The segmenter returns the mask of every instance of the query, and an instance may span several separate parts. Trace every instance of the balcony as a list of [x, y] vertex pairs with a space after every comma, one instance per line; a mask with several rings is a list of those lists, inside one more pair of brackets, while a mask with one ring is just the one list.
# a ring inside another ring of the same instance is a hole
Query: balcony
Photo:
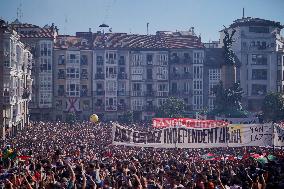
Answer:
[[118, 110], [124, 111], [128, 109], [127, 105], [125, 104], [118, 104]]
[[192, 96], [192, 92], [191, 91], [187, 91], [181, 90], [183, 91], [178, 91], [174, 90], [176, 91], [171, 91], [170, 94], [170, 96], [174, 96], [178, 97], [183, 96]]
[[59, 73], [57, 78], [60, 79], [65, 79], [66, 78], [64, 73], [62, 74], [63, 73]]
[[101, 90], [103, 91], [95, 91], [95, 93], [97, 96], [101, 96], [105, 95], [105, 91]]
[[117, 111], [117, 106], [112, 105], [109, 105], [105, 106], [105, 111]]
[[125, 73], [119, 73], [118, 75], [118, 79], [127, 79], [127, 74]]
[[96, 111], [104, 111], [105, 109], [104, 104], [94, 104], [94, 108], [92, 108]]
[[87, 97], [88, 95], [88, 90], [81, 90], [80, 95], [82, 97]]
[[120, 59], [118, 62], [119, 65], [125, 65], [125, 60], [124, 59]]
[[164, 91], [157, 91], [156, 94], [156, 96], [161, 97], [168, 97], [169, 93], [170, 92]]
[[30, 93], [28, 89], [24, 89], [22, 96], [22, 99], [29, 99], [30, 95]]
[[174, 57], [171, 59], [171, 63], [176, 64], [180, 63], [180, 58], [176, 56], [177, 57]]
[[105, 77], [103, 73], [96, 73], [95, 75], [95, 79], [104, 79]]
[[117, 78], [117, 74], [111, 74], [113, 73], [109, 74], [106, 74], [106, 78], [109, 79], [116, 79]]
[[189, 73], [185, 73], [181, 74], [177, 73], [172, 73], [171, 75], [170, 73], [170, 78], [173, 79], [177, 80], [182, 79], [192, 79], [193, 78], [191, 74]]
[[112, 59], [108, 59], [107, 61], [106, 59], [106, 64], [113, 64], [111, 65], [116, 64], [116, 60]]
[[151, 112], [155, 112], [157, 109], [158, 108], [153, 105], [145, 105], [143, 108], [144, 111]]
[[117, 96], [129, 96], [130, 92], [128, 91], [117, 91]]
[[143, 92], [141, 91], [131, 91], [131, 96], [144, 96]]
[[88, 79], [88, 74], [81, 74], [81, 79]]
[[58, 91], [58, 96], [64, 96], [65, 95], [65, 91], [63, 90], [58, 90], [57, 93]]
[[146, 91], [145, 96], [148, 97], [154, 97], [155, 93], [154, 91]]

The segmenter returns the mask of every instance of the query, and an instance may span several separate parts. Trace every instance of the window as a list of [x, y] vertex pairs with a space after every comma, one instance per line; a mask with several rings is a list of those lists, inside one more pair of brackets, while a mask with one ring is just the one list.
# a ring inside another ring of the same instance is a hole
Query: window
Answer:
[[196, 80], [194, 81], [193, 82], [193, 90], [202, 90], [202, 80]]
[[64, 65], [65, 63], [65, 55], [59, 55], [58, 60], [58, 65]]
[[57, 93], [58, 91], [58, 96], [64, 96], [65, 91], [64, 86], [65, 85], [58, 85], [58, 89]]
[[158, 91], [164, 92], [168, 92], [169, 91], [168, 86], [168, 84], [158, 84]]
[[133, 83], [133, 89], [132, 87], [133, 91], [141, 91], [142, 89], [142, 84], [140, 83]]
[[153, 79], [152, 74], [152, 69], [147, 69], [147, 79]]
[[68, 96], [72, 96], [76, 97], [75, 96], [79, 97], [80, 95], [80, 91], [79, 87], [80, 89], [80, 84], [78, 83], [69, 82], [68, 84], [67, 82], [67, 94]]
[[80, 77], [79, 68], [67, 68], [66, 73], [67, 78], [75, 79], [79, 79]]
[[88, 65], [88, 59], [87, 55], [81, 55], [81, 65]]
[[194, 66], [193, 69], [193, 78], [196, 79], [202, 79], [203, 77], [203, 66]]
[[96, 64], [99, 65], [103, 65], [103, 60], [104, 62], [103, 57], [104, 56], [97, 56], [96, 59]]
[[82, 69], [81, 72], [81, 79], [88, 79], [88, 74], [87, 69]]
[[267, 91], [267, 87], [266, 85], [258, 84], [252, 84], [252, 89], [251, 93], [252, 95], [261, 96], [265, 95], [267, 93], [266, 89]]
[[119, 61], [119, 65], [125, 65], [125, 57], [124, 56], [120, 56]]
[[269, 27], [258, 27], [254, 26], [256, 27], [249, 27], [249, 32], [258, 33], [269, 33]]
[[203, 105], [203, 96], [201, 95], [196, 95], [194, 96], [193, 97], [193, 108], [194, 110], [198, 110], [202, 109]]
[[252, 54], [252, 64], [259, 65], [267, 65], [267, 56], [262, 54]]
[[68, 57], [69, 58], [68, 63], [73, 64], [79, 64], [80, 62], [80, 57], [79, 53], [73, 54], [74, 53], [70, 53]]
[[63, 69], [59, 69], [58, 72], [58, 79], [65, 79], [65, 70]]
[[252, 72], [252, 80], [267, 80], [267, 70], [265, 69], [253, 69]]
[[88, 89], [87, 85], [81, 85], [81, 97], [86, 97], [88, 93]]
[[142, 99], [132, 99], [131, 102], [132, 110], [136, 110], [137, 111], [142, 110], [142, 107], [143, 103]]
[[147, 54], [146, 58], [147, 60], [147, 64], [152, 64], [153, 59], [153, 55], [151, 54]]

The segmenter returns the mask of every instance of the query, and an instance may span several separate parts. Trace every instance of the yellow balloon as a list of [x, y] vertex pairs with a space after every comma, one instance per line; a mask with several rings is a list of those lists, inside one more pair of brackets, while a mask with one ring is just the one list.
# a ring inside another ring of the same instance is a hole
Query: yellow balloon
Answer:
[[99, 119], [98, 115], [94, 114], [93, 113], [90, 117], [90, 121], [93, 123], [95, 123], [99, 121]]

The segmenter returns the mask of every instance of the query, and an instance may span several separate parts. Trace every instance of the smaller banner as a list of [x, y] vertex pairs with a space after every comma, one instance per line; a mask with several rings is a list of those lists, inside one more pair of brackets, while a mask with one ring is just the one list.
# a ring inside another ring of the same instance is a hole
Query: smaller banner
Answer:
[[228, 123], [227, 122], [220, 120], [202, 120], [187, 118], [154, 118], [152, 119], [153, 123], [153, 128], [159, 128], [174, 127], [178, 127], [197, 128], [204, 128], [223, 127], [228, 125]]
[[274, 146], [279, 147], [280, 147], [284, 146], [284, 124], [282, 123], [280, 124], [274, 124]]

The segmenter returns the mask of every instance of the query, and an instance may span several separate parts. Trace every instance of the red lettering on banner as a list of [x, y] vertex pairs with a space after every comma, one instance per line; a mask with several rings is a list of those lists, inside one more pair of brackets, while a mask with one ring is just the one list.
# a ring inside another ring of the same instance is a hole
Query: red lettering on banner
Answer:
[[152, 119], [153, 123], [153, 128], [157, 128], [176, 127], [180, 127], [199, 128], [205, 128], [220, 127], [224, 127], [229, 125], [230, 124], [226, 122], [221, 120], [201, 120], [189, 118], [154, 118]]

